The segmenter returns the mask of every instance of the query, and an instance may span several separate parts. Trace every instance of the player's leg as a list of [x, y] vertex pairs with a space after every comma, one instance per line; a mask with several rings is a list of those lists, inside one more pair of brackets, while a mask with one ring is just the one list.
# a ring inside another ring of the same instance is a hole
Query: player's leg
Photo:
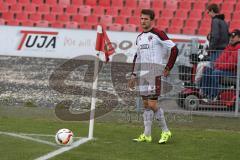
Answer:
[[143, 96], [142, 99], [143, 99], [144, 109], [143, 115], [144, 125], [144, 133], [139, 136], [138, 138], [132, 140], [139, 142], [151, 142], [152, 140], [151, 134], [152, 124], [154, 113], [150, 107], [149, 109], [148, 102], [148, 97]]
[[167, 126], [165, 118], [163, 109], [162, 108], [158, 108], [158, 109], [155, 113], [156, 120], [158, 121], [159, 125], [160, 126], [162, 130], [161, 137], [159, 141], [160, 144], [165, 143], [167, 142], [172, 135]]

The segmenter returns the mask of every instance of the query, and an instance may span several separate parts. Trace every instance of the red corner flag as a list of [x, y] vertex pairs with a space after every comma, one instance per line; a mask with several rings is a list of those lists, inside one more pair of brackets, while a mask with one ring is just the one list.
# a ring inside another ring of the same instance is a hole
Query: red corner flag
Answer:
[[112, 45], [105, 31], [102, 27], [103, 26], [98, 25], [97, 28], [97, 32], [96, 45], [95, 49], [98, 51], [104, 52], [106, 58], [106, 62], [110, 61], [109, 60], [109, 56], [113, 54], [115, 51], [115, 50]]

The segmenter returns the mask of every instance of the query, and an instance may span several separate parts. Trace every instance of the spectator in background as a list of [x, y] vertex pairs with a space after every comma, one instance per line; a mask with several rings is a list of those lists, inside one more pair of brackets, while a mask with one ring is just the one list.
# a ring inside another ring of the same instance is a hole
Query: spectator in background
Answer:
[[214, 62], [224, 48], [228, 45], [229, 41], [229, 33], [228, 26], [224, 19], [226, 19], [225, 18], [224, 14], [220, 14], [219, 7], [216, 5], [218, 4], [211, 4], [207, 7], [207, 11], [209, 15], [212, 19], [211, 26], [211, 30], [207, 37], [209, 41], [209, 47], [210, 53], [209, 51], [210, 57], [210, 61], [213, 62]]
[[207, 96], [209, 99], [213, 100], [217, 100], [220, 89], [220, 81], [222, 76], [227, 77], [235, 77], [237, 72], [238, 54], [238, 50], [240, 50], [240, 31], [239, 29], [235, 29], [230, 34], [230, 40], [229, 44], [219, 56], [214, 63], [214, 64], [213, 68], [209, 68], [207, 67], [204, 71], [203, 76], [200, 82], [200, 87], [202, 90], [203, 94]]

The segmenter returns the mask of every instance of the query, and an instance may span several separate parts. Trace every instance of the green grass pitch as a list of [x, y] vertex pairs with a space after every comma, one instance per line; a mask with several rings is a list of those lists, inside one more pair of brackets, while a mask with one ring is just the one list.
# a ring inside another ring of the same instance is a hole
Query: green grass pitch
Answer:
[[[156, 122], [154, 123], [153, 132], [153, 143], [136, 143], [131, 140], [140, 134], [143, 130], [142, 123], [137, 121], [130, 123], [122, 121], [103, 119], [96, 120], [94, 131], [94, 135], [95, 139], [69, 151], [52, 158], [54, 160], [129, 160], [154, 160], [158, 159], [175, 160], [201, 160], [205, 159], [216, 160], [235, 160], [239, 158], [240, 152], [239, 148], [240, 144], [240, 118], [207, 117], [201, 116], [192, 116], [191, 121], [173, 121], [169, 122], [169, 126], [173, 134], [173, 138], [167, 144], [161, 145], [157, 144], [160, 136], [160, 130]], [[88, 122], [66, 122], [56, 119], [53, 113], [46, 111], [42, 109], [28, 108], [23, 109], [19, 108], [9, 110], [4, 107], [0, 107], [0, 132], [22, 133], [54, 135], [57, 130], [61, 128], [68, 128], [72, 130], [76, 137], [84, 137], [88, 135]], [[28, 160], [37, 158], [59, 148], [58, 146], [52, 146], [32, 141], [6, 135], [0, 134], [0, 160]], [[54, 137], [47, 137], [35, 136], [34, 138], [42, 139], [54, 143]]]

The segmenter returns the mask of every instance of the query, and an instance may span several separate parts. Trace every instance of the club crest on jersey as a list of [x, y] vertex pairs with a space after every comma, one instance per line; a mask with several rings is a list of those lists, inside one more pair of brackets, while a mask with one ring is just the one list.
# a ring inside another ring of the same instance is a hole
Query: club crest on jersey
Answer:
[[148, 36], [148, 40], [150, 41], [154, 38], [151, 36], [152, 35]]

